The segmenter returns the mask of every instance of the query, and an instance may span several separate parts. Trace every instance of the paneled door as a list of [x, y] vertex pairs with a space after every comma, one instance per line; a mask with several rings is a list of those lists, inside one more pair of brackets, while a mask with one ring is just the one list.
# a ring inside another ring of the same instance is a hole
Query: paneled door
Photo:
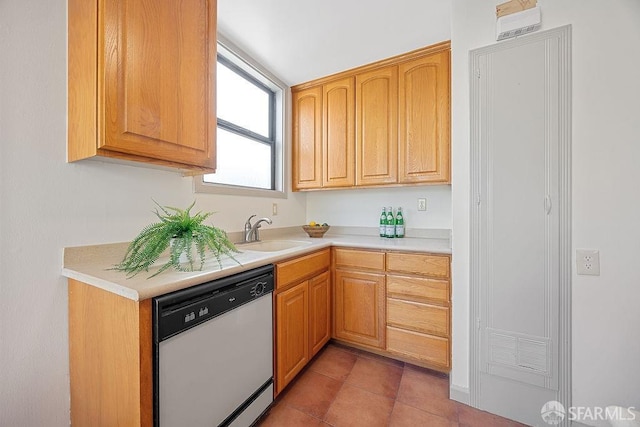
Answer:
[[388, 184], [397, 182], [397, 138], [398, 68], [394, 65], [356, 75], [356, 185]]
[[355, 164], [354, 155], [355, 146], [354, 139], [354, 116], [355, 112], [354, 83], [354, 77], [349, 77], [328, 83], [323, 86], [323, 127], [322, 138], [323, 177], [322, 186], [326, 188], [333, 187], [349, 187], [354, 185], [355, 181], [354, 169]]
[[308, 314], [308, 280], [284, 292], [277, 294], [275, 298], [276, 310], [276, 323], [277, 327], [276, 334], [277, 338], [276, 349], [277, 370], [276, 387], [278, 394], [296, 376], [309, 361]]
[[443, 51], [400, 64], [398, 73], [399, 79], [398, 106], [398, 182], [403, 183], [426, 182], [445, 183], [450, 181], [450, 156], [449, 137], [450, 129], [449, 118], [450, 114], [449, 83], [450, 68], [448, 51]]
[[127, 0], [111, 0], [99, 3], [104, 34], [102, 57], [97, 62], [104, 65], [104, 75], [99, 77], [98, 93], [104, 104], [98, 118], [99, 133], [105, 136], [99, 139], [98, 148], [103, 150], [215, 169], [215, 136], [216, 132], [215, 93], [216, 21], [216, 1], [204, 0], [185, 2], [150, 2]]
[[549, 400], [570, 406], [569, 322], [570, 304], [570, 95], [570, 27], [567, 26], [501, 43], [474, 51], [471, 56], [472, 200], [471, 242], [472, 344], [471, 405], [531, 425], [545, 425], [540, 411]]
[[331, 338], [331, 288], [330, 273], [327, 271], [309, 280], [309, 310], [309, 359], [316, 355]]
[[336, 338], [355, 343], [385, 349], [385, 277], [381, 274], [358, 272], [336, 269], [334, 277], [335, 295], [335, 334]]
[[292, 101], [294, 105], [292, 117], [293, 125], [293, 134], [292, 153], [293, 159], [292, 166], [293, 179], [292, 186], [293, 190], [313, 188], [320, 188], [322, 184], [322, 86], [317, 86], [297, 92], [292, 93]]

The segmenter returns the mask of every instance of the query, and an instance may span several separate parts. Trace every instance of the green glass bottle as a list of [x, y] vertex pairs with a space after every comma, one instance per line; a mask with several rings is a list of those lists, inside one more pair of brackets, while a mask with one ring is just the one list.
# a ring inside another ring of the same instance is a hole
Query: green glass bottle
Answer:
[[382, 212], [380, 217], [379, 228], [379, 236], [381, 237], [385, 237], [386, 235], [387, 218], [386, 213], [386, 208], [383, 207]]
[[402, 238], [405, 236], [405, 232], [404, 221], [402, 213], [402, 208], [398, 206], [397, 213], [395, 219], [395, 233], [397, 238]]
[[386, 216], [387, 223], [386, 226], [386, 232], [385, 234], [387, 238], [394, 238], [395, 236], [395, 222], [393, 214], [393, 208], [390, 206], [387, 211]]

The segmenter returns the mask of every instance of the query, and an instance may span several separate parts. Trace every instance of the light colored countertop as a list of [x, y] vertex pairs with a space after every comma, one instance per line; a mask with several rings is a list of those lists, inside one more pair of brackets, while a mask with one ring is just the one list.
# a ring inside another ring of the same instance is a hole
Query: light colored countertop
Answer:
[[114, 265], [121, 261], [129, 242], [65, 248], [62, 275], [111, 292], [136, 301], [140, 301], [268, 264], [273, 263], [331, 246], [376, 249], [391, 251], [425, 252], [447, 254], [451, 254], [450, 239], [437, 234], [438, 238], [422, 237], [408, 237], [400, 239], [387, 239], [369, 235], [333, 233], [329, 232], [322, 238], [310, 238], [303, 232], [293, 232], [287, 229], [280, 233], [270, 233], [268, 238], [263, 236], [263, 240], [293, 240], [301, 242], [301, 246], [274, 252], [257, 252], [238, 246], [241, 253], [234, 255], [237, 261], [225, 256], [221, 259], [222, 269], [214, 258], [206, 261], [202, 271], [190, 272], [180, 272], [170, 269], [155, 277], [148, 279], [163, 263], [161, 259], [158, 263], [158, 267], [153, 267], [147, 272], [142, 272], [131, 278], [127, 278], [125, 273], [109, 269]]

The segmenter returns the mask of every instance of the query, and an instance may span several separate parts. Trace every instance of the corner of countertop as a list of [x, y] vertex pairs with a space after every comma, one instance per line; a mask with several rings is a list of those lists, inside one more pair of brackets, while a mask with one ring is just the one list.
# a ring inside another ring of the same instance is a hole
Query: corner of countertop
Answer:
[[128, 247], [129, 242], [116, 242], [111, 243], [92, 245], [67, 247], [63, 248], [63, 268], [71, 268], [74, 266], [95, 262], [96, 257], [100, 257], [111, 264], [115, 264], [121, 261]]

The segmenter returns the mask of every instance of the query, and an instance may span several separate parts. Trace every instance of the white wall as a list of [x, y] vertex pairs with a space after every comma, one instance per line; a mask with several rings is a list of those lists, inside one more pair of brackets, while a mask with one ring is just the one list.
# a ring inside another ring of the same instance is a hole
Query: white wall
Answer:
[[249, 214], [269, 215], [274, 201], [280, 205], [281, 215], [274, 218], [274, 226], [291, 226], [305, 222], [305, 195], [294, 195], [287, 199], [265, 199], [231, 196], [193, 195], [192, 180], [172, 172], [89, 161], [66, 164], [66, 0], [39, 0], [4, 1], [0, 3], [0, 348], [0, 426], [69, 426], [69, 390], [66, 280], [60, 275], [63, 247], [130, 240], [145, 225], [154, 220], [152, 198], [163, 204], [185, 206], [197, 198], [197, 208], [219, 212], [213, 218], [214, 224], [230, 231], [240, 231]]
[[[378, 227], [382, 207], [402, 207], [406, 228], [437, 229], [451, 229], [451, 187], [447, 185], [438, 186], [422, 186], [387, 188], [372, 188], [353, 190], [332, 190], [311, 192], [307, 193], [307, 221], [326, 222], [331, 225], [367, 227]], [[417, 198], [427, 198], [427, 211], [417, 211]]]
[[[263, 225], [262, 230], [305, 224], [306, 212], [305, 194], [290, 193], [287, 199], [276, 199], [261, 197], [250, 197], [226, 195], [202, 194], [197, 194], [197, 201], [196, 208], [200, 210], [214, 212], [210, 219], [216, 226], [228, 231], [242, 231], [246, 220], [251, 215], [256, 214], [257, 218], [268, 217], [272, 219], [272, 225]], [[272, 215], [272, 203], [278, 203], [278, 212], [277, 216]]]
[[[640, 309], [640, 275], [636, 259], [640, 251], [640, 197], [638, 193], [640, 148], [640, 81], [637, 74], [640, 67], [640, 3], [636, 0], [614, 0], [605, 2], [590, 0], [539, 0], [544, 30], [571, 23], [573, 43], [573, 133], [572, 221], [573, 248], [600, 249], [601, 277], [573, 276], [572, 324], [573, 406], [604, 406], [612, 404], [640, 407]], [[451, 378], [454, 387], [467, 388], [469, 383], [468, 311], [469, 297], [469, 91], [468, 50], [495, 43], [495, 6], [502, 1], [454, 0], [452, 14], [452, 136], [453, 284], [453, 370]]]
[[413, 50], [449, 39], [450, 0], [404, 0], [394, 9], [387, 0], [336, 0], [314, 1], [284, 0], [271, 1], [255, 0], [218, 0], [218, 23], [220, 31], [231, 38], [236, 44], [280, 76], [290, 86]]

